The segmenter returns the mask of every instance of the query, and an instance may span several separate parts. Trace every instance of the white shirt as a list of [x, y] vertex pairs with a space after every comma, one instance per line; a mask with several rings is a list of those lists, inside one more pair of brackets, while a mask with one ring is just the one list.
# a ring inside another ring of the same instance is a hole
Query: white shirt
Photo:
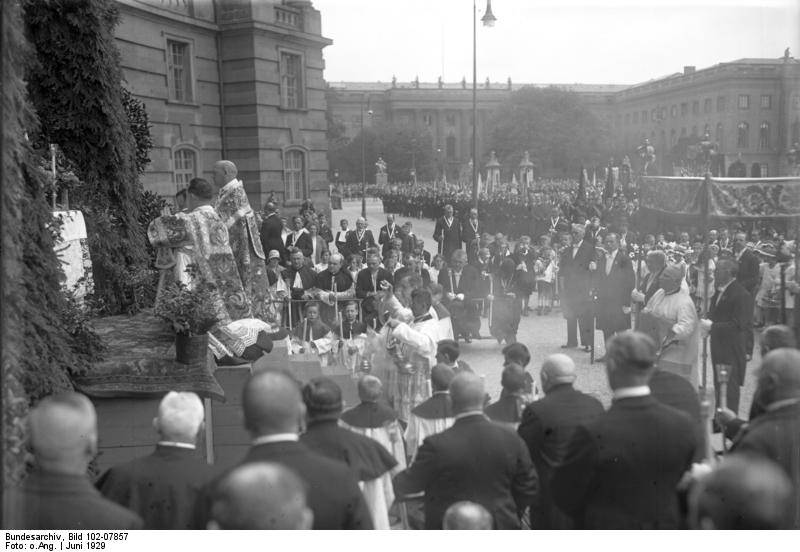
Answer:
[[621, 399], [638, 397], [649, 396], [651, 393], [649, 386], [645, 385], [641, 386], [628, 387], [620, 388], [613, 391], [613, 400], [617, 400]]
[[719, 302], [725, 291], [731, 284], [734, 280], [735, 279], [732, 279], [726, 284], [719, 288], [718, 288], [716, 300], [714, 304], [716, 306]]
[[608, 254], [606, 258], [606, 275], [609, 275], [612, 269], [618, 250], [617, 250]]
[[187, 449], [195, 450], [196, 446], [194, 444], [181, 442], [169, 441], [159, 441], [157, 444], [160, 446], [164, 446]]
[[474, 411], [469, 411], [457, 414], [454, 416], [454, 420], [458, 420], [464, 418], [474, 416], [485, 416], [483, 411], [481, 410], [472, 410]]
[[286, 442], [290, 441], [297, 442], [299, 441], [299, 436], [295, 433], [279, 433], [275, 434], [265, 435], [252, 440], [251, 444], [254, 446], [278, 442]]
[[295, 277], [292, 287], [295, 288], [301, 289], [303, 288], [302, 279], [299, 271], [297, 271]]

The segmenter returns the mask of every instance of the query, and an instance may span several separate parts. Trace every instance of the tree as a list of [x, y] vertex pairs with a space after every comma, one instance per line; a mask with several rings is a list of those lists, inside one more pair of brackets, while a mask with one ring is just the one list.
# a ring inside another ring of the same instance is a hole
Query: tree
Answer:
[[[56, 143], [71, 163], [81, 184], [71, 197], [75, 206], [84, 213], [92, 258], [96, 301], [109, 313], [128, 311], [135, 307], [141, 272], [146, 269], [148, 261], [144, 231], [139, 222], [141, 190], [137, 170], [145, 163], [146, 153], [137, 147], [125, 109], [119, 55], [112, 33], [118, 19], [118, 8], [112, 0], [53, 0], [46, 2], [23, 0], [25, 29], [37, 55], [27, 73], [28, 93], [41, 122], [39, 135], [34, 137], [40, 145]], [[141, 121], [135, 121], [133, 125], [141, 130]]]
[[[367, 183], [375, 183], [375, 164], [379, 156], [387, 163], [388, 181], [393, 182], [407, 182], [413, 180], [412, 169], [416, 171], [417, 179], [421, 181], [432, 181], [437, 175], [432, 135], [428, 132], [409, 125], [397, 125], [390, 123], [383, 123], [371, 127], [367, 127], [349, 142], [338, 148], [329, 150], [329, 159], [331, 168], [339, 171], [340, 179], [351, 182], [360, 182], [362, 178], [362, 165], [366, 168]], [[362, 164], [361, 145], [364, 140], [364, 160]]]
[[532, 159], [544, 172], [561, 171], [565, 174], [574, 174], [581, 165], [599, 164], [608, 157], [607, 132], [599, 118], [586, 107], [576, 93], [555, 87], [541, 88], [524, 88], [515, 92], [494, 113], [488, 125], [488, 135], [484, 157], [493, 149], [499, 158], [515, 165], [522, 159], [525, 151], [529, 151]]

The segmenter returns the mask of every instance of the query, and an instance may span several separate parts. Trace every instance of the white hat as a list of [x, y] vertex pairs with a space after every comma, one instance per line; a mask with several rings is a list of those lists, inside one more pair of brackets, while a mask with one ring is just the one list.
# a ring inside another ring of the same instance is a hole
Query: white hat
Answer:
[[278, 251], [276, 250], [270, 250], [268, 256], [268, 260], [275, 258], [276, 258], [280, 259], [280, 255]]

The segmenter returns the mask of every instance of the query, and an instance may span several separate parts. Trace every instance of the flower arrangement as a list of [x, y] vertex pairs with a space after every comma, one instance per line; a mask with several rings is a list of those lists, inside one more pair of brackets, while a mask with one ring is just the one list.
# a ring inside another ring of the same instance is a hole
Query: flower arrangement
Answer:
[[170, 324], [176, 333], [192, 336], [205, 335], [217, 322], [217, 315], [215, 307], [215, 298], [216, 286], [197, 275], [193, 264], [187, 270], [193, 277], [193, 287], [190, 288], [181, 282], [177, 282], [163, 289], [155, 310], [157, 316]]

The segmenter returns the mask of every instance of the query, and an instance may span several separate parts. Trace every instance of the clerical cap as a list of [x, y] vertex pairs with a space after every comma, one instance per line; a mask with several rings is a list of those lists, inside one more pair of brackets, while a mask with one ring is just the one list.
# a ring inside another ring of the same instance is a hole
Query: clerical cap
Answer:
[[303, 388], [302, 393], [303, 400], [309, 413], [312, 417], [329, 416], [338, 416], [343, 407], [342, 394], [341, 388], [332, 379], [325, 377], [312, 378]]

